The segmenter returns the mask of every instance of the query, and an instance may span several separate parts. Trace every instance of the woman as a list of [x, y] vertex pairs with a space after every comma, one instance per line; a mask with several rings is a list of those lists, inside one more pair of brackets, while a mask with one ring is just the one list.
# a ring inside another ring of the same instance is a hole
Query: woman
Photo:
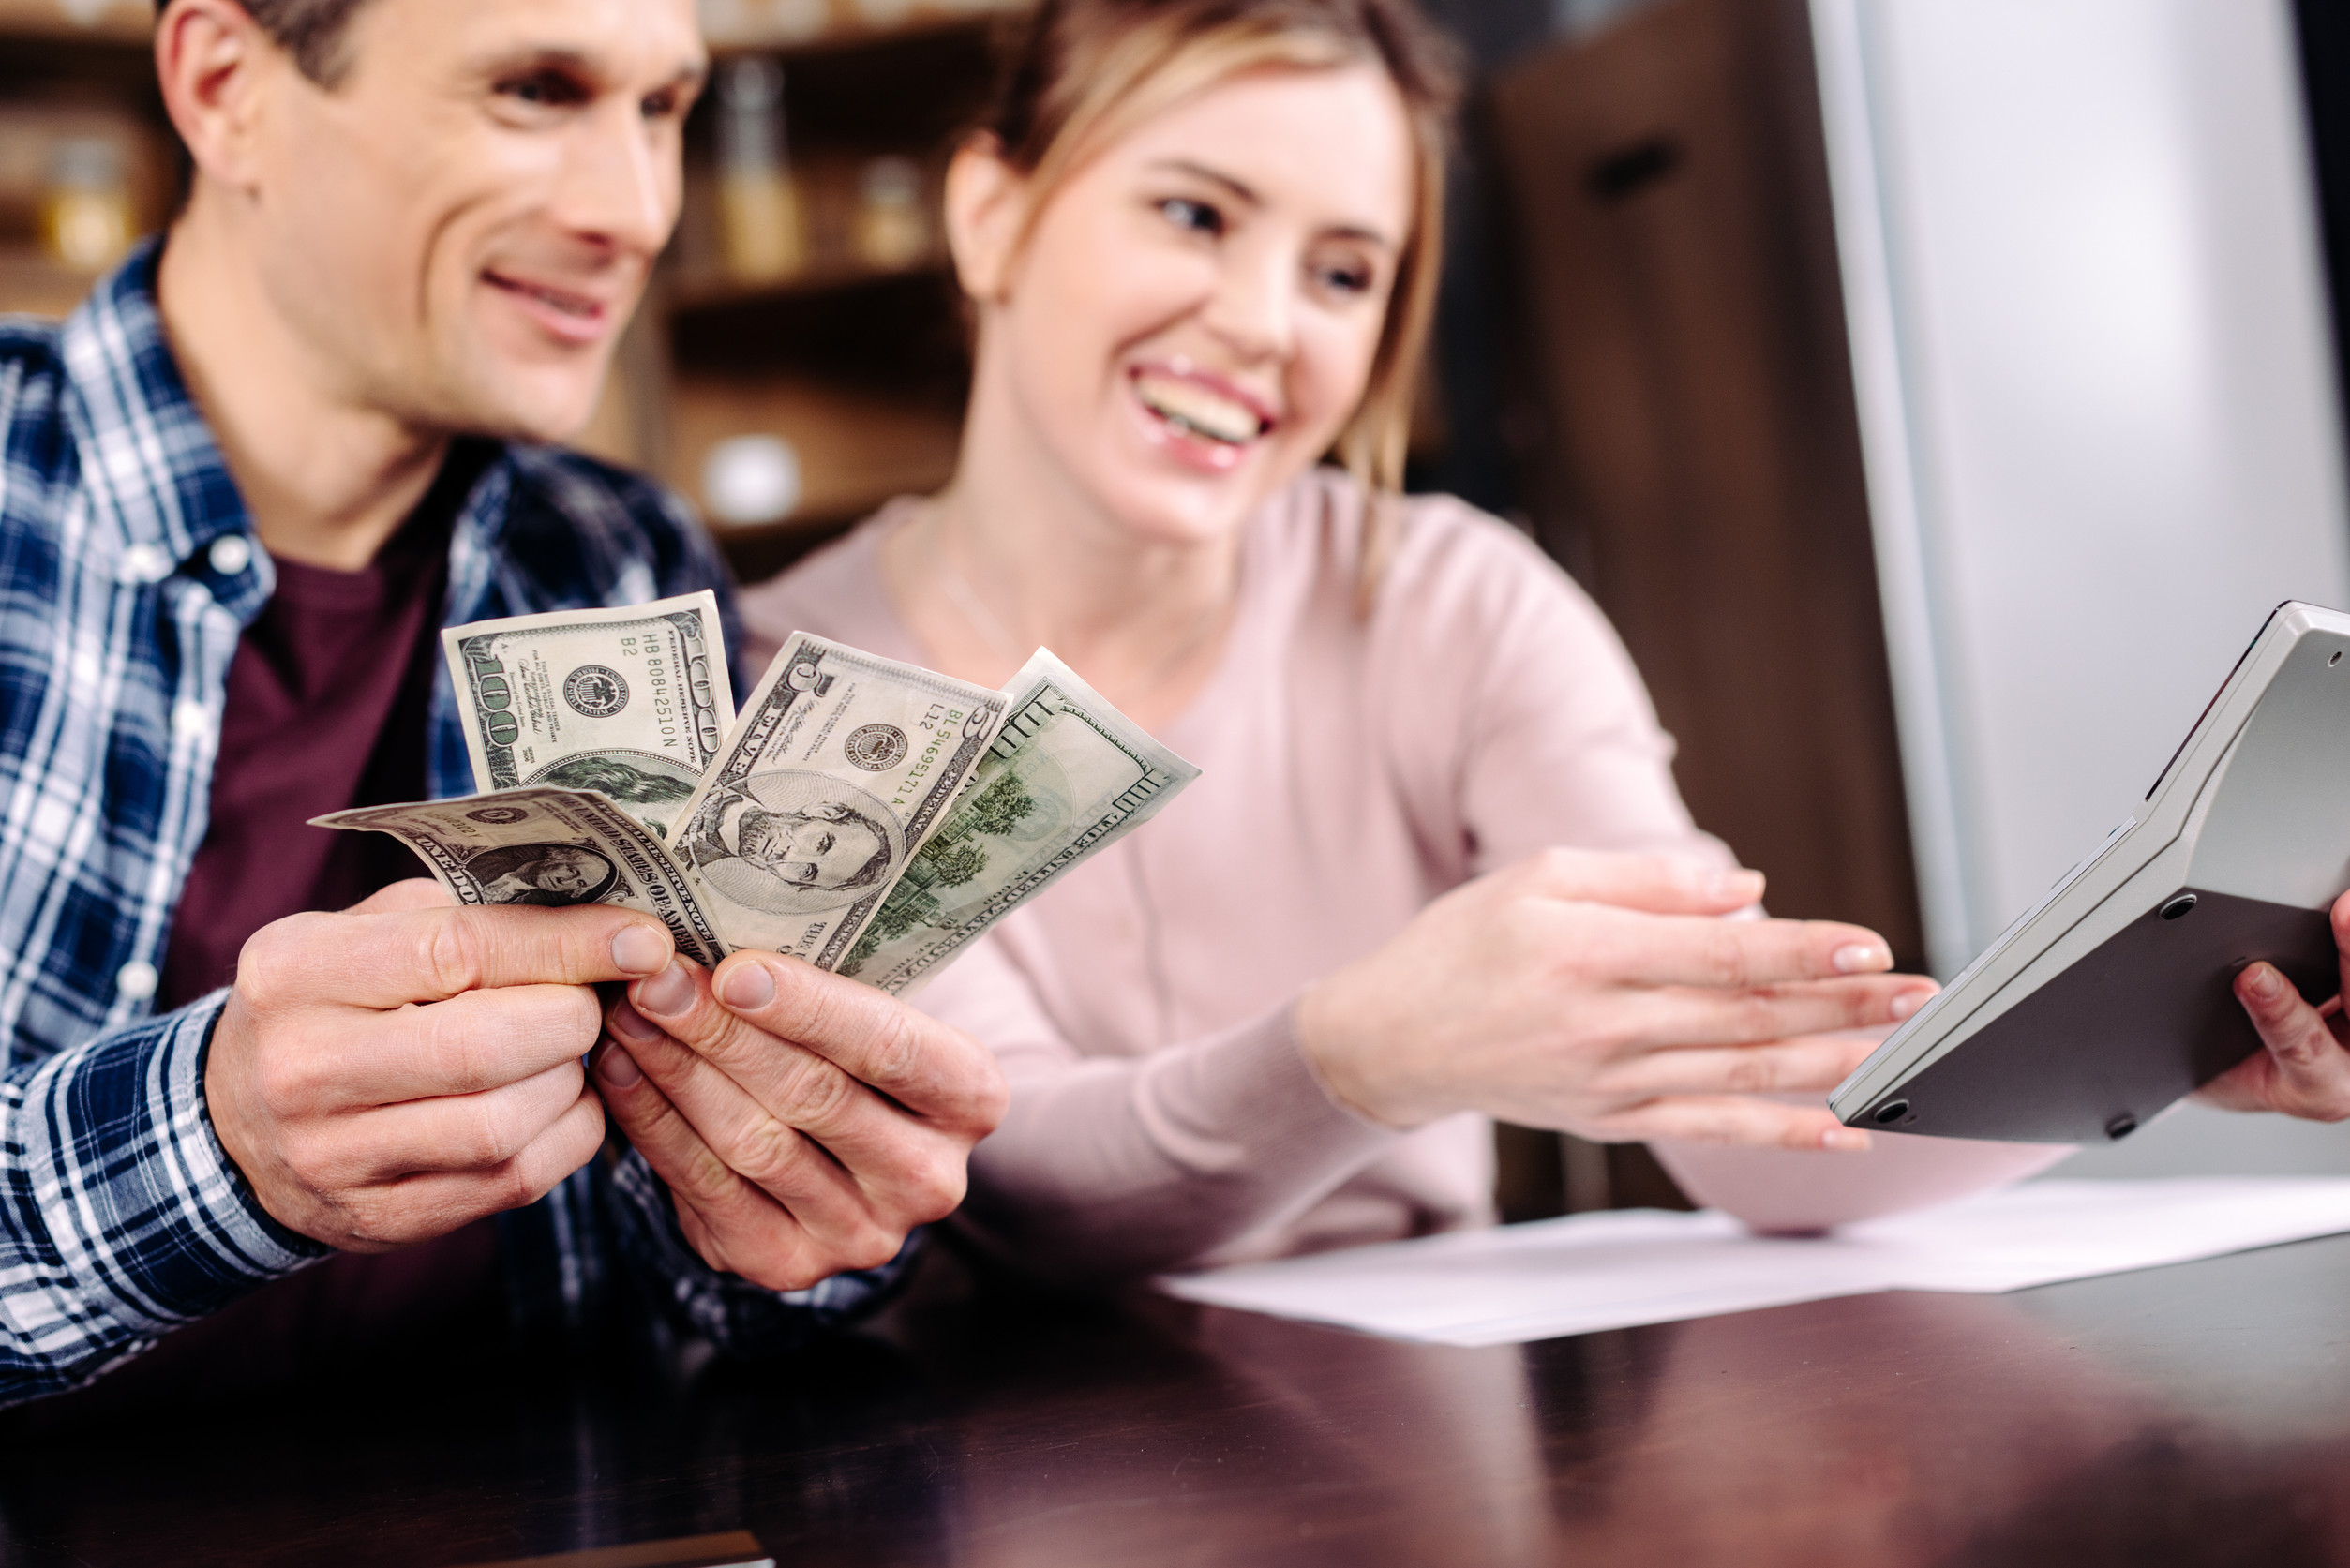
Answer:
[[[1886, 944], [1857, 926], [1720, 918], [1756, 903], [1762, 883], [1693, 827], [1672, 786], [1666, 739], [1618, 642], [1590, 602], [1512, 530], [1447, 499], [1398, 499], [1408, 406], [1432, 307], [1450, 75], [1404, 0], [1046, 0], [988, 128], [960, 148], [947, 180], [947, 229], [976, 321], [975, 383], [957, 475], [936, 497], [894, 502], [840, 544], [744, 598], [745, 620], [770, 649], [797, 627], [993, 686], [1043, 643], [1205, 775], [1150, 826], [1071, 874], [968, 951], [918, 1003], [993, 1046], [1013, 1085], [1009, 1119], [975, 1157], [965, 1222], [999, 1247], [1057, 1275], [1104, 1277], [1419, 1233], [1489, 1218], [1489, 1115], [1609, 1139], [1679, 1137], [1824, 1151], [1867, 1146], [1818, 1102], [1870, 1049], [1843, 1031], [1891, 1024], [1932, 993], [1930, 980], [1892, 975]], [[1747, 1092], [1811, 1091], [1807, 1106]]]

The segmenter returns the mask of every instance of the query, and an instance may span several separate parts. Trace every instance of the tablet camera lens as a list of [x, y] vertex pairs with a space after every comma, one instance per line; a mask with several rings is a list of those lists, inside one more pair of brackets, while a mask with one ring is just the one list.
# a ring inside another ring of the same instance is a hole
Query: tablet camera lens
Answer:
[[2104, 1130], [2110, 1140], [2118, 1141], [2126, 1137], [2135, 1130], [2138, 1125], [2135, 1117], [2127, 1112], [2114, 1117], [2105, 1124]]
[[1889, 1126], [1908, 1115], [1910, 1108], [1907, 1099], [1896, 1099], [1881, 1105], [1874, 1113], [1873, 1119], [1880, 1126]]
[[2175, 920], [2184, 916], [2196, 907], [2198, 900], [2194, 893], [2181, 893], [2161, 905], [2159, 912], [2163, 920]]

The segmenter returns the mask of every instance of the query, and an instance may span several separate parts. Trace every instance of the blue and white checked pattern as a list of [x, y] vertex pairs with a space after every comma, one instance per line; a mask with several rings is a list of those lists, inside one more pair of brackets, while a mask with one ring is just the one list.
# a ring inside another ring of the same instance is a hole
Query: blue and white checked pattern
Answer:
[[[261, 1284], [325, 1254], [267, 1216], [218, 1144], [202, 1098], [203, 1055], [225, 993], [157, 1019], [151, 1002], [176, 901], [203, 832], [229, 666], [241, 635], [274, 590], [273, 573], [221, 455], [169, 351], [154, 305], [154, 249], [136, 254], [62, 324], [0, 318], [0, 1404], [74, 1386]], [[640, 601], [716, 587], [739, 648], [727, 575], [705, 537], [672, 499], [646, 481], [561, 450], [508, 445], [490, 463], [454, 523], [443, 622]], [[613, 1166], [596, 1160], [540, 1202], [501, 1220], [520, 1330], [578, 1329], [638, 1302], [732, 1350], [771, 1350], [871, 1300], [901, 1263], [783, 1296], [707, 1268], [681, 1240], [665, 1189], [633, 1152]], [[444, 672], [433, 697], [427, 769], [436, 796], [472, 788], [461, 728]]]

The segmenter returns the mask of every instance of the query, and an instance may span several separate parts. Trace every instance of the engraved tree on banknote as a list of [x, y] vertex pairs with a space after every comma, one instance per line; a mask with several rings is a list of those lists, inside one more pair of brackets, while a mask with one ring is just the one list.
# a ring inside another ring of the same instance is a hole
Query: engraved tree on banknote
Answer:
[[861, 963], [874, 954], [884, 942], [894, 940], [920, 925], [936, 923], [947, 913], [940, 893], [975, 883], [989, 867], [989, 840], [1009, 841], [1040, 814], [1038, 799], [1016, 768], [1008, 768], [960, 809], [912, 859], [841, 968], [843, 973], [854, 976]]

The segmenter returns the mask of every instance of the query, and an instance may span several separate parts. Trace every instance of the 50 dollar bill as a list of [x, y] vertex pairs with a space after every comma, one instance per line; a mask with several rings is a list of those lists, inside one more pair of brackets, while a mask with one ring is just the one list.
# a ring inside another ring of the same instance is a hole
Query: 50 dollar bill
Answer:
[[775, 657], [676, 825], [671, 840], [677, 859], [692, 873], [715, 921], [734, 945], [793, 954], [827, 969], [837, 967], [907, 863], [950, 807], [1001, 724], [1005, 694], [797, 632]]

